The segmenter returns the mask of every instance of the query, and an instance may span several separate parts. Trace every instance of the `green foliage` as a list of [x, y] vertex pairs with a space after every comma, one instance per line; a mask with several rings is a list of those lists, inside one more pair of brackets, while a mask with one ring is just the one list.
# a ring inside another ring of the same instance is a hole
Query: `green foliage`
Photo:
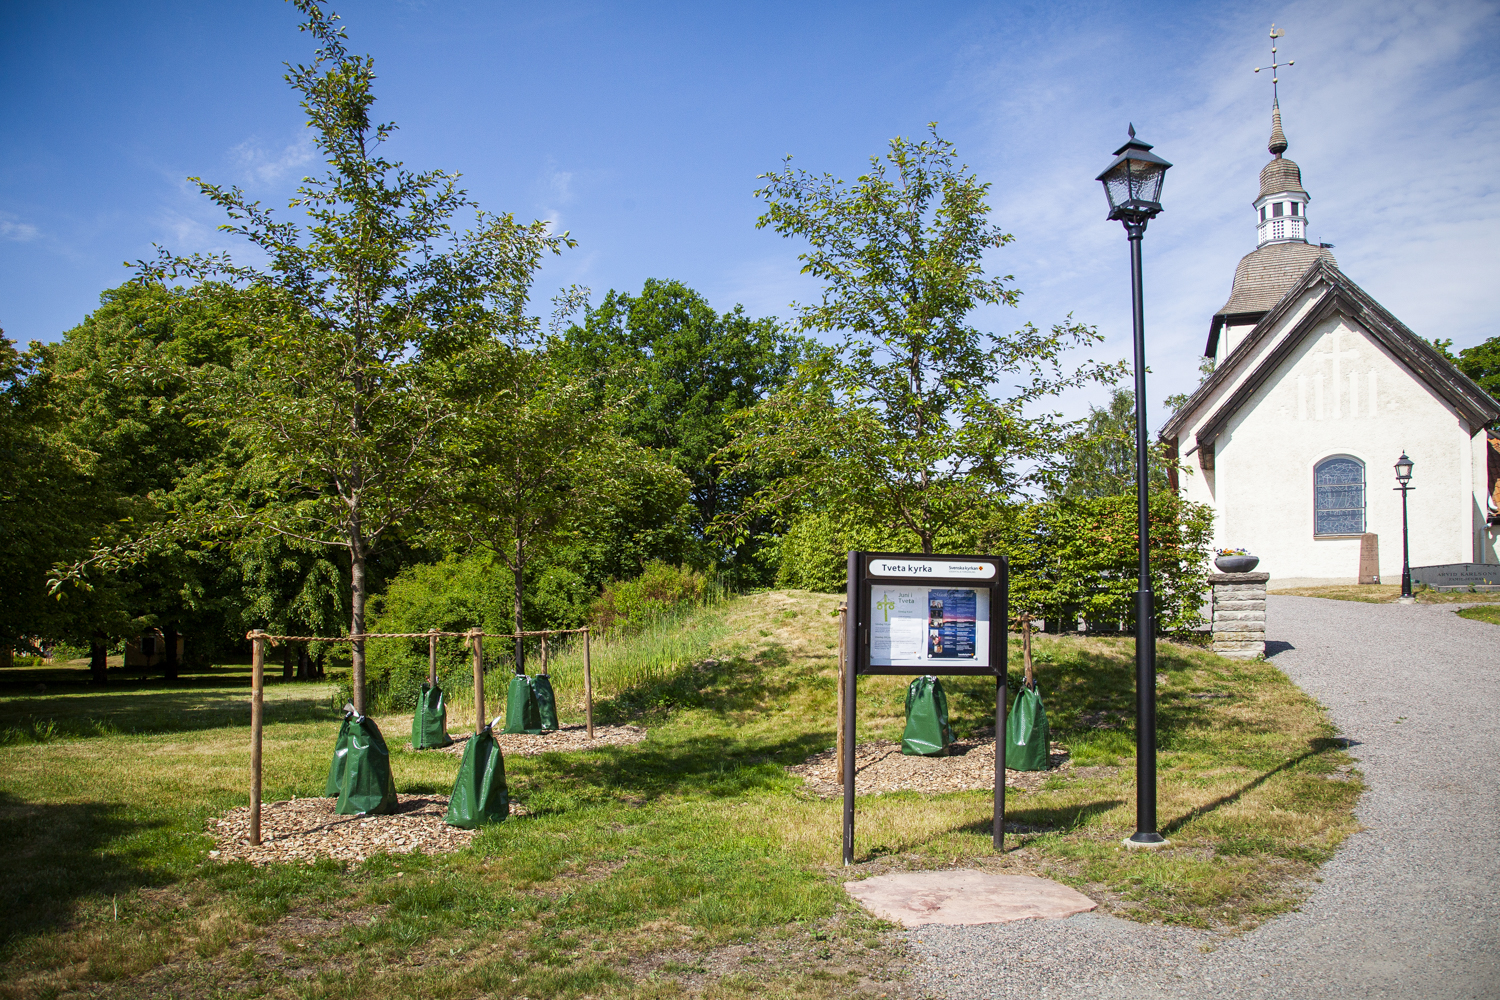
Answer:
[[627, 581], [608, 581], [598, 599], [594, 600], [590, 613], [590, 625], [602, 631], [616, 630], [638, 632], [657, 619], [673, 613], [681, 608], [702, 603], [714, 588], [705, 575], [687, 567], [675, 567], [659, 562], [651, 562], [637, 578]]
[[[942, 552], [1006, 555], [1010, 563], [1010, 596], [1013, 611], [1027, 610], [1049, 621], [1048, 630], [1071, 629], [1080, 616], [1096, 631], [1133, 627], [1137, 564], [1136, 505], [1133, 496], [1065, 497], [1034, 504], [995, 508], [966, 534], [950, 533], [936, 537]], [[1167, 633], [1197, 626], [1206, 592], [1212, 509], [1180, 499], [1166, 490], [1151, 494], [1151, 574], [1159, 628]], [[797, 518], [778, 545], [778, 585], [833, 593], [845, 589], [847, 551], [909, 551], [914, 537], [827, 513]]]
[[722, 474], [716, 455], [733, 437], [727, 419], [785, 383], [802, 348], [800, 340], [781, 331], [773, 319], [750, 319], [739, 305], [720, 316], [702, 296], [676, 281], [647, 280], [638, 296], [611, 291], [597, 308], [588, 309], [582, 326], [570, 326], [563, 343], [570, 362], [580, 370], [601, 376], [618, 392], [638, 392], [622, 421], [621, 432], [645, 447], [657, 449], [690, 479], [693, 533], [705, 550], [693, 561], [713, 566], [742, 583], [757, 579], [754, 537], [771, 528], [765, 519], [751, 523], [748, 543], [726, 548], [708, 536], [708, 528], [718, 517], [738, 515], [746, 499], [765, 484], [742, 471]]
[[[1065, 459], [1060, 491], [1062, 495], [1097, 497], [1134, 493], [1136, 477], [1135, 405], [1133, 390], [1116, 387], [1112, 392], [1108, 407], [1091, 406], [1089, 414], [1078, 429], [1069, 434], [1064, 445]], [[1168, 488], [1168, 463], [1160, 441], [1149, 441], [1148, 478], [1152, 491]]]
[[1456, 361], [1458, 369], [1472, 379], [1493, 398], [1500, 400], [1500, 336], [1492, 337], [1480, 344], [1461, 350]]
[[[1065, 424], [1038, 405], [1066, 389], [1116, 378], [1120, 367], [1088, 361], [1075, 371], [1064, 370], [1064, 353], [1100, 342], [1096, 330], [1069, 320], [1044, 333], [1029, 324], [1010, 336], [979, 331], [968, 320], [978, 307], [1015, 303], [1019, 295], [1006, 277], [987, 277], [984, 256], [1012, 239], [988, 221], [988, 187], [958, 163], [953, 145], [937, 137], [919, 143], [898, 137], [854, 184], [790, 169], [763, 176], [767, 211], [756, 224], [808, 242], [802, 270], [825, 283], [819, 302], [798, 306], [799, 331], [842, 336], [839, 343], [804, 360], [790, 384], [746, 413], [728, 453], [733, 471], [769, 475], [745, 512], [852, 510], [866, 523], [911, 532], [927, 553], [948, 527], [1032, 484], [1050, 481]], [[743, 538], [749, 530], [743, 515], [721, 519], [722, 529]]]
[[[417, 633], [431, 630], [460, 632], [477, 627], [495, 635], [512, 632], [514, 577], [504, 563], [487, 552], [462, 558], [451, 557], [434, 564], [414, 564], [392, 580], [384, 593], [371, 599], [370, 631], [380, 633]], [[367, 645], [367, 686], [372, 704], [384, 708], [409, 709], [428, 670], [428, 643], [426, 638], [371, 640]], [[534, 630], [576, 628], [585, 623], [592, 591], [581, 577], [564, 566], [538, 567], [525, 591], [524, 608], [527, 628]], [[447, 689], [464, 685], [472, 675], [472, 658], [457, 638], [443, 638], [439, 643], [439, 678]], [[506, 649], [504, 642], [486, 647], [486, 656]]]

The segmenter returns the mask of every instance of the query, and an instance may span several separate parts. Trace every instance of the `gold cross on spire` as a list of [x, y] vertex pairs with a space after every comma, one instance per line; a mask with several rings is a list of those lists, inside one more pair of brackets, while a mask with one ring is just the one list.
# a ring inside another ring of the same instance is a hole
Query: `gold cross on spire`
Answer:
[[1285, 35], [1284, 30], [1278, 28], [1273, 24], [1269, 33], [1272, 44], [1272, 62], [1269, 67], [1256, 67], [1254, 72], [1258, 73], [1264, 68], [1268, 69], [1272, 72], [1273, 92], [1273, 106], [1279, 106], [1279, 95], [1276, 90], [1279, 82], [1279, 70], [1284, 66], [1294, 66], [1294, 60], [1284, 64], [1278, 63], [1277, 58], [1278, 47], [1277, 40]]

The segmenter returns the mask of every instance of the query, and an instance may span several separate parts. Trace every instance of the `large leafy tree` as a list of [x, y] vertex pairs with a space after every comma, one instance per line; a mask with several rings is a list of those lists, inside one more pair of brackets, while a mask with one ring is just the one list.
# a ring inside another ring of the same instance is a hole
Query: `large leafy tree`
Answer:
[[[349, 574], [350, 635], [364, 634], [370, 558], [383, 539], [419, 518], [437, 496], [444, 466], [443, 438], [455, 415], [446, 379], [454, 361], [515, 321], [540, 257], [572, 243], [542, 223], [518, 224], [512, 217], [481, 214], [448, 172], [413, 172], [381, 152], [396, 127], [373, 120], [373, 59], [348, 53], [343, 30], [317, 0], [295, 0], [318, 47], [313, 63], [288, 66], [287, 80], [298, 93], [328, 170], [322, 177], [305, 179], [288, 207], [306, 212], [306, 226], [281, 219], [240, 190], [199, 181], [200, 187], [232, 220], [223, 228], [250, 241], [266, 264], [240, 265], [225, 255], [179, 257], [166, 252], [141, 268], [141, 280], [222, 279], [256, 293], [238, 317], [251, 345], [242, 364], [211, 370], [196, 382], [213, 414], [246, 457], [233, 490], [198, 504], [179, 521], [179, 532], [248, 542], [270, 534], [338, 551]], [[352, 642], [354, 701], [364, 711], [364, 643]], [[475, 210], [472, 228], [458, 228], [458, 214]]]
[[[1115, 378], [1119, 367], [1091, 362], [1069, 371], [1064, 354], [1099, 342], [1096, 331], [1070, 319], [1043, 332], [1028, 324], [1010, 335], [984, 331], [971, 324], [975, 309], [1016, 303], [1010, 278], [987, 275], [984, 257], [1013, 239], [988, 221], [988, 185], [976, 179], [934, 127], [925, 141], [896, 138], [853, 184], [786, 167], [764, 176], [760, 195], [768, 206], [757, 225], [806, 241], [801, 270], [824, 283], [820, 301], [797, 306], [797, 329], [835, 341], [800, 365], [791, 383], [748, 412], [729, 451], [735, 473], [781, 465], [787, 472], [757, 492], [746, 512], [809, 508], [855, 512], [874, 525], [901, 528], [928, 554], [936, 537], [983, 506], [1054, 478], [1065, 424], [1044, 404], [1063, 389]], [[721, 522], [742, 536], [744, 515]]]
[[723, 475], [718, 454], [734, 438], [728, 417], [760, 401], [787, 381], [803, 349], [802, 339], [784, 332], [773, 318], [753, 319], [739, 306], [719, 315], [701, 295], [677, 281], [647, 280], [639, 294], [609, 292], [598, 307], [587, 310], [584, 323], [568, 328], [563, 346], [570, 361], [582, 370], [599, 375], [601, 388], [636, 394], [621, 420], [621, 431], [635, 442], [658, 451], [686, 475], [691, 485], [694, 533], [707, 550], [701, 559], [738, 580], [752, 580], [757, 570], [754, 539], [772, 528], [764, 514], [749, 520], [746, 546], [723, 546], [707, 531], [717, 518], [738, 515], [747, 499], [765, 485], [764, 480], [742, 468]]
[[[1066, 497], [1102, 497], [1134, 494], [1136, 476], [1134, 394], [1130, 389], [1114, 388], [1106, 407], [1091, 406], [1089, 413], [1077, 429], [1068, 434], [1064, 442], [1064, 463], [1056, 491]], [[1148, 469], [1149, 485], [1153, 491], [1169, 489], [1168, 464], [1160, 442], [1152, 442]]]

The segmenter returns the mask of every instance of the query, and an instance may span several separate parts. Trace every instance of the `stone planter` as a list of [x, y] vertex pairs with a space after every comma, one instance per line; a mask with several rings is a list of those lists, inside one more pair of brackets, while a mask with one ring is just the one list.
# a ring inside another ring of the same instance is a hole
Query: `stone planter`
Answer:
[[1259, 560], [1258, 556], [1250, 555], [1220, 555], [1215, 560], [1215, 565], [1222, 573], [1247, 573], [1253, 571], [1258, 564]]

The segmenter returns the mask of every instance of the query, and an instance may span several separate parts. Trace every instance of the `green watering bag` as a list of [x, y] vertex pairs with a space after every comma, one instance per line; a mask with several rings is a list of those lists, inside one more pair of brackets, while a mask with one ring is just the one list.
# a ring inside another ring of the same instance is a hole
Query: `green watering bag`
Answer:
[[531, 678], [533, 691], [538, 711], [539, 724], [542, 730], [555, 730], [559, 728], [557, 716], [555, 695], [548, 675], [540, 674]]
[[389, 750], [374, 720], [356, 714], [351, 706], [346, 706], [346, 717], [336, 746], [335, 759], [330, 772], [330, 786], [337, 780], [337, 788], [329, 794], [338, 794], [335, 812], [342, 815], [391, 813], [396, 808], [397, 794], [390, 765]]
[[446, 709], [444, 695], [439, 685], [423, 682], [417, 700], [412, 729], [412, 745], [415, 750], [444, 747], [453, 743], [446, 730]]
[[448, 824], [470, 830], [485, 824], [504, 821], [509, 813], [508, 789], [505, 776], [503, 753], [493, 738], [493, 722], [467, 742], [444, 820]]
[[1023, 682], [1020, 686], [1007, 720], [1006, 731], [1006, 768], [1021, 771], [1047, 770], [1049, 764], [1049, 725], [1041, 697], [1034, 682], [1029, 686]]
[[347, 763], [351, 727], [350, 718], [353, 711], [352, 706], [345, 704], [345, 716], [336, 740], [335, 750], [325, 787], [325, 796], [335, 796], [340, 794]]
[[906, 697], [906, 724], [902, 741], [902, 754], [907, 755], [934, 755], [943, 753], [954, 740], [949, 723], [946, 697], [939, 679], [930, 675], [917, 677], [909, 686]]
[[[539, 734], [543, 731], [537, 699], [532, 678], [522, 674], [517, 674], [512, 677], [508, 691], [504, 734]], [[550, 682], [548, 688], [550, 694]]]

